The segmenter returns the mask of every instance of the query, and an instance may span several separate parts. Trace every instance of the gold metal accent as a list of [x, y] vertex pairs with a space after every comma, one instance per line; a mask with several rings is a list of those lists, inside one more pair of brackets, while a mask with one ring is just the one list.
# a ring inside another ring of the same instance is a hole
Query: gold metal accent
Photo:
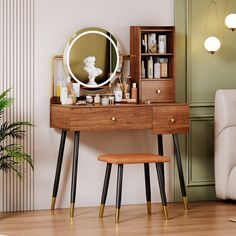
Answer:
[[188, 210], [188, 202], [187, 197], [183, 197], [183, 199], [185, 210]]
[[149, 200], [147, 203], [147, 209], [148, 215], [151, 215], [151, 202]]
[[54, 95], [54, 83], [55, 79], [54, 75], [55, 71], [55, 61], [58, 60], [63, 60], [63, 55], [56, 55], [52, 57], [51, 60], [51, 78], [52, 94], [52, 98]]
[[120, 209], [116, 209], [115, 218], [115, 222], [116, 224], [119, 223], [120, 213]]
[[168, 215], [167, 206], [163, 206], [164, 216], [165, 216], [165, 220], [168, 220]]
[[55, 208], [56, 197], [52, 197], [51, 202], [51, 210], [52, 212]]
[[228, 221], [236, 223], [236, 218], [232, 219], [234, 218], [228, 218]]
[[73, 218], [74, 216], [74, 203], [71, 203], [70, 206], [70, 217]]
[[175, 121], [174, 117], [173, 119], [172, 117], [170, 120], [171, 123], [174, 123]]
[[162, 92], [160, 91], [162, 90], [158, 89], [157, 88], [156, 93], [160, 94]]
[[114, 117], [111, 118], [112, 121], [116, 121], [116, 118]]
[[100, 207], [99, 214], [99, 218], [102, 218], [103, 216], [105, 205], [106, 204], [101, 204]]

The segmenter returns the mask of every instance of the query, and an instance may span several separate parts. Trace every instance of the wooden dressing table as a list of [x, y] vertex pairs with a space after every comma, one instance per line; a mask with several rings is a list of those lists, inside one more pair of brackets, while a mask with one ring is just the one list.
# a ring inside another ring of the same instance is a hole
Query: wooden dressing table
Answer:
[[53, 210], [55, 206], [56, 196], [57, 196], [62, 163], [66, 136], [68, 130], [74, 132], [74, 145], [72, 171], [71, 194], [71, 215], [72, 218], [74, 215], [74, 206], [76, 194], [77, 171], [78, 163], [78, 156], [80, 135], [80, 131], [132, 130], [147, 129], [151, 129], [153, 133], [157, 135], [158, 147], [158, 151], [161, 156], [163, 153], [163, 145], [162, 134], [172, 134], [174, 145], [181, 189], [185, 205], [187, 208], [187, 198], [181, 159], [177, 134], [182, 133], [187, 133], [189, 129], [189, 106], [184, 103], [151, 103], [150, 105], [146, 104], [118, 104], [106, 106], [96, 105], [82, 105], [78, 106], [74, 105], [65, 105], [55, 104], [55, 98], [52, 98], [50, 108], [50, 128], [58, 128], [62, 130], [57, 164], [54, 183], [51, 208]]

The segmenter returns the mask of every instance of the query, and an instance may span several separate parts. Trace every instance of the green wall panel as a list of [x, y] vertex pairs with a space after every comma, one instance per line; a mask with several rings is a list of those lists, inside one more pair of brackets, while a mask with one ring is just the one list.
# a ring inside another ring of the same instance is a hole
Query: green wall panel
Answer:
[[[200, 200], [210, 200], [215, 199], [214, 180], [214, 97], [217, 89], [236, 88], [236, 43], [235, 45], [236, 34], [227, 29], [224, 25], [225, 4], [225, 0], [216, 0], [218, 8], [218, 12], [222, 41], [221, 49], [213, 55], [207, 53], [203, 47], [204, 37], [204, 29], [208, 4], [208, 0], [175, 0], [176, 49], [177, 54], [176, 69], [177, 78], [176, 95], [177, 101], [188, 102], [190, 106], [190, 130], [188, 136], [180, 136], [181, 151], [184, 171], [187, 187], [188, 198], [193, 201]], [[213, 11], [210, 11], [206, 31], [206, 37], [213, 33], [217, 34], [216, 19]], [[175, 200], [177, 201], [181, 199], [178, 176], [175, 167]], [[228, 9], [236, 9], [236, 1], [229, 1]]]
[[214, 153], [213, 140], [212, 138], [214, 134], [214, 125], [212, 119], [197, 119], [195, 120], [191, 120], [189, 140], [189, 154], [188, 177], [188, 186], [192, 185], [213, 184], [214, 182]]

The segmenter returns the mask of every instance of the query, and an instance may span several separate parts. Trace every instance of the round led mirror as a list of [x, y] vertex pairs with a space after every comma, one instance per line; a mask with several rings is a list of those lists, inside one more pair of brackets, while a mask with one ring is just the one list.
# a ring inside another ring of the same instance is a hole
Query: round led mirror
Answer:
[[65, 69], [67, 74], [71, 76], [74, 80], [81, 84], [83, 88], [99, 88], [103, 86], [108, 84], [115, 77], [116, 73], [121, 71], [122, 63], [122, 53], [121, 48], [119, 43], [114, 36], [105, 30], [97, 28], [86, 28], [79, 31], [72, 35], [72, 36], [68, 41], [65, 48], [63, 58]]

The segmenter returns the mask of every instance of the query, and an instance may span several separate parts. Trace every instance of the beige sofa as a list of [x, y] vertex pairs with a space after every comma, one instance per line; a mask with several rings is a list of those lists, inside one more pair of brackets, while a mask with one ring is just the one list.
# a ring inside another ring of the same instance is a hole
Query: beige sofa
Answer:
[[214, 155], [215, 161], [215, 180], [216, 196], [221, 199], [232, 199], [236, 200], [236, 89], [227, 89], [223, 90], [217, 90], [215, 97], [215, 151]]

